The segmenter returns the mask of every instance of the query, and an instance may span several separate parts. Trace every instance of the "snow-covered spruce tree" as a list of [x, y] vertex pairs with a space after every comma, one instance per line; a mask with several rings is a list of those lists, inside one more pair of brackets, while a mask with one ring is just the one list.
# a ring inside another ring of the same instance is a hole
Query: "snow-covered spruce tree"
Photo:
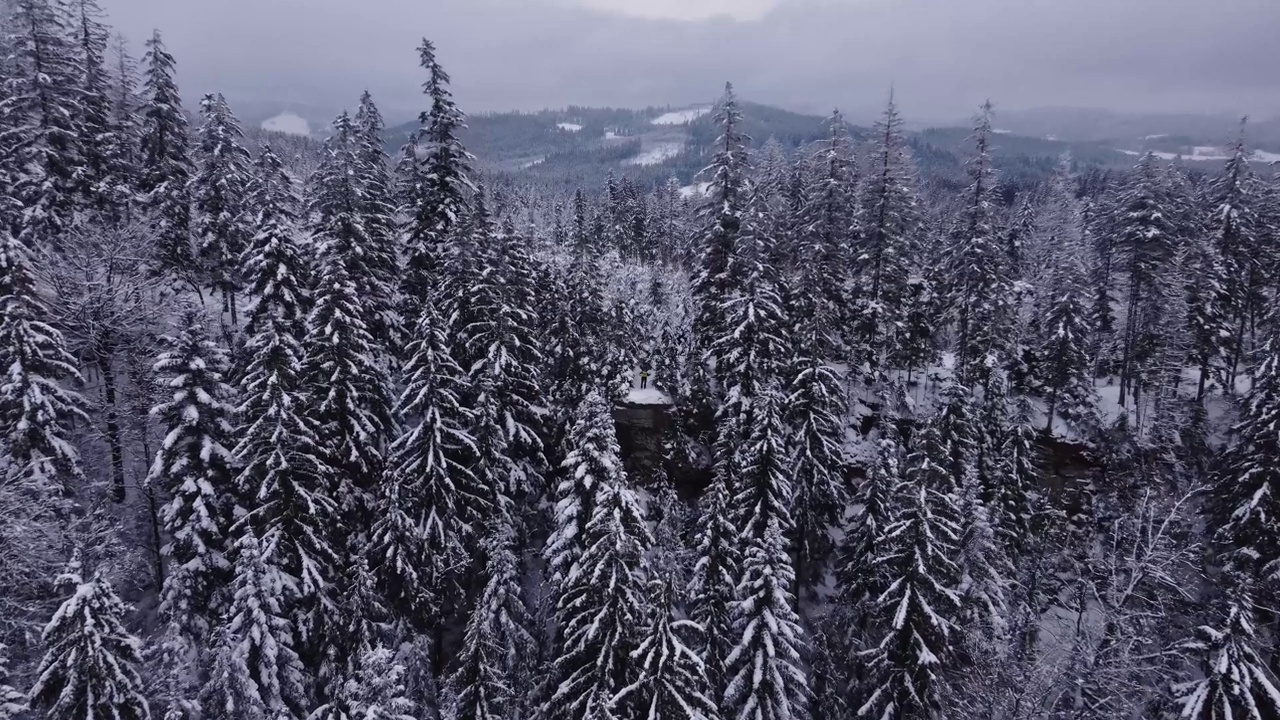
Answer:
[[[359, 164], [350, 121], [344, 112], [335, 123], [335, 134], [326, 146], [327, 158], [313, 179], [316, 195], [311, 208], [315, 223], [312, 229], [319, 256], [313, 308], [308, 318], [305, 342], [307, 382], [314, 401], [309, 416], [315, 421], [333, 483], [332, 490], [352, 528], [368, 527], [369, 492], [383, 471], [385, 445], [393, 428], [390, 386], [380, 359], [384, 351], [370, 331], [372, 284], [376, 271], [368, 265], [365, 248], [370, 238], [361, 213], [363, 192], [358, 177]], [[336, 550], [346, 543], [346, 539], [331, 535]]]
[[854, 620], [857, 624], [855, 631], [841, 634], [852, 648], [867, 641], [870, 617], [868, 610], [871, 603], [883, 593], [890, 580], [878, 562], [882, 555], [881, 543], [886, 528], [894, 518], [895, 494], [904, 477], [906, 453], [893, 421], [889, 420], [885, 425], [869, 459], [865, 477], [850, 498], [850, 505], [855, 509], [841, 546], [836, 575], [839, 590], [838, 609], [841, 618]]
[[749, 539], [742, 563], [742, 577], [737, 590], [738, 599], [733, 605], [733, 624], [738, 642], [725, 661], [728, 679], [723, 704], [726, 714], [739, 720], [781, 720], [804, 716], [809, 690], [802, 659], [807, 647], [799, 617], [795, 611], [791, 588], [795, 580], [780, 518], [774, 517], [768, 521], [762, 533]]
[[163, 549], [169, 565], [161, 596], [161, 610], [168, 620], [180, 624], [194, 641], [202, 641], [217, 623], [228, 600], [224, 592], [232, 573], [228, 555], [231, 544], [231, 526], [234, 520], [234, 461], [230, 450], [234, 429], [233, 390], [224, 382], [228, 369], [227, 352], [211, 340], [197, 311], [188, 308], [181, 317], [176, 335], [161, 339], [167, 348], [153, 368], [172, 394], [151, 411], [166, 433], [145, 482], [163, 498], [170, 499], [162, 511], [163, 528], [170, 540]]
[[450, 78], [437, 59], [434, 45], [424, 37], [419, 49], [421, 67], [429, 74], [423, 91], [431, 99], [431, 108], [419, 115], [420, 128], [415, 131], [406, 149], [406, 158], [402, 163], [400, 180], [407, 205], [404, 213], [409, 219], [403, 229], [405, 261], [402, 288], [405, 309], [402, 314], [407, 324], [415, 322], [418, 305], [440, 296], [440, 274], [449, 252], [449, 235], [466, 215], [469, 208], [468, 199], [474, 188], [469, 177], [472, 157], [462, 145], [459, 134], [465, 127], [465, 116], [457, 107], [449, 89]]
[[1188, 720], [1265, 720], [1280, 716], [1280, 689], [1274, 676], [1259, 652], [1254, 603], [1246, 581], [1236, 577], [1228, 598], [1225, 614], [1218, 625], [1202, 625], [1196, 628], [1194, 636], [1180, 644], [1179, 651], [1195, 658], [1203, 677], [1174, 685], [1172, 689], [1176, 701], [1181, 707], [1181, 718]]
[[50, 314], [38, 294], [29, 250], [16, 240], [5, 227], [0, 227], [0, 367], [4, 368], [4, 379], [0, 386], [0, 431], [7, 463], [4, 469], [4, 482], [17, 484], [36, 493], [64, 492], [70, 490], [70, 483], [81, 476], [78, 452], [68, 437], [70, 425], [78, 419], [87, 420], [84, 401], [78, 393], [62, 387], [60, 379], [80, 380], [75, 360], [68, 352], [62, 334], [46, 322]]
[[364, 653], [360, 660], [358, 673], [344, 687], [344, 692], [349, 698], [356, 717], [362, 720], [413, 720], [418, 717], [416, 705], [406, 696], [405, 677], [407, 671], [404, 665], [397, 661], [395, 653], [388, 648], [380, 647]]
[[[207, 713], [225, 709], [245, 715], [213, 715], [218, 720], [229, 720], [233, 717], [251, 717], [259, 707], [264, 718], [297, 718], [305, 716], [309, 703], [306, 674], [295, 648], [296, 627], [289, 618], [286, 604], [297, 592], [293, 580], [283, 573], [274, 555], [275, 547], [271, 540], [260, 542], [251, 528], [245, 526], [234, 547], [235, 575], [232, 600], [226, 616], [222, 638], [226, 644], [217, 651], [227, 671], [211, 676], [201, 693]], [[209, 699], [216, 699], [211, 708]]]
[[509, 508], [497, 509], [492, 531], [485, 543], [484, 585], [480, 597], [467, 622], [463, 644], [454, 672], [449, 679], [449, 698], [445, 716], [451, 720], [500, 720], [518, 715], [522, 694], [528, 691], [530, 674], [527, 668], [534, 651], [534, 640], [529, 629], [530, 622], [524, 602], [518, 559], [515, 554], [515, 535]]
[[263, 209], [261, 218], [275, 217], [274, 221], [262, 223], [245, 263], [251, 286], [261, 291], [253, 313], [255, 330], [246, 343], [247, 365], [238, 372], [241, 404], [237, 412], [242, 421], [234, 454], [239, 473], [236, 482], [240, 504], [248, 512], [247, 521], [272, 553], [271, 558], [291, 592], [287, 600], [291, 621], [307, 620], [296, 629], [309, 631], [314, 609], [331, 604], [330, 587], [341, 571], [330, 535], [341, 530], [341, 518], [315, 423], [306, 411], [317, 402], [308, 396], [303, 383], [304, 359], [300, 338], [303, 263], [292, 226], [283, 212], [269, 214]]
[[187, 117], [182, 108], [180, 94], [174, 80], [175, 61], [165, 48], [157, 29], [147, 43], [141, 150], [142, 167], [139, 182], [142, 199], [156, 233], [154, 271], [198, 288], [200, 284], [192, 241], [192, 217], [190, 181], [195, 172], [191, 157]]
[[474, 258], [449, 281], [456, 284], [457, 296], [471, 300], [457, 331], [454, 356], [461, 366], [469, 369], [472, 397], [486, 395], [476, 401], [476, 407], [490, 402], [493, 413], [477, 413], [471, 433], [478, 441], [487, 436], [498, 443], [489, 454], [478, 452], [473, 469], [482, 487], [503, 492], [516, 503], [517, 518], [526, 510], [525, 502], [545, 492], [539, 412], [541, 397], [539, 370], [543, 360], [536, 336], [537, 318], [531, 284], [531, 264], [527, 239], [506, 229], [493, 229], [482, 193], [473, 200], [474, 210], [466, 225]]
[[8, 684], [9, 678], [7, 647], [0, 643], [0, 720], [15, 720], [26, 708], [26, 698], [12, 686]]
[[87, 206], [109, 218], [124, 217], [124, 204], [129, 202], [128, 168], [121, 167], [121, 159], [117, 153], [121, 143], [132, 139], [117, 138], [118, 127], [113, 124], [110, 79], [106, 69], [106, 59], [108, 47], [108, 30], [101, 20], [103, 13], [96, 0], [74, 0], [70, 5], [69, 12], [81, 109], [79, 124], [82, 166], [78, 179], [79, 190]]
[[[556, 618], [561, 634], [560, 646], [551, 673], [551, 696], [540, 711], [540, 717], [576, 720], [629, 715], [628, 705], [613, 707], [614, 695], [635, 681], [635, 668], [629, 657], [636, 646], [636, 632], [644, 617], [640, 569], [641, 557], [652, 540], [636, 496], [620, 475], [597, 478], [592, 513], [584, 528], [583, 553], [572, 565], [557, 599]], [[578, 416], [605, 429], [588, 437], [602, 439], [608, 447], [617, 447], [609, 405], [599, 392], [590, 393], [583, 402]], [[620, 458], [615, 457], [611, 464], [620, 467]]]
[[460, 405], [460, 395], [468, 382], [465, 373], [451, 359], [444, 324], [432, 304], [424, 304], [407, 350], [409, 359], [400, 372], [405, 384], [394, 410], [402, 431], [390, 446], [386, 474], [374, 491], [375, 522], [371, 530], [371, 557], [381, 558], [375, 567], [384, 594], [396, 614], [411, 626], [423, 629], [436, 626], [449, 612], [439, 604], [460, 593], [461, 573], [466, 564], [464, 551], [491, 509], [488, 492], [480, 486], [470, 468], [459, 461], [460, 452], [475, 445], [467, 430], [471, 423], [471, 412]]
[[308, 265], [297, 243], [298, 229], [297, 225], [298, 199], [293, 180], [288, 174], [282, 161], [270, 145], [263, 145], [255, 164], [255, 172], [248, 200], [253, 226], [256, 230], [240, 260], [250, 297], [257, 299], [248, 311], [245, 332], [254, 337], [274, 322], [276, 329], [287, 329], [293, 337], [300, 338], [305, 330], [304, 322], [307, 309]]
[[1153, 154], [1147, 153], [1137, 164], [1113, 211], [1116, 269], [1123, 276], [1124, 289], [1122, 321], [1118, 364], [1120, 379], [1120, 405], [1125, 407], [1131, 398], [1136, 406], [1144, 385], [1150, 379], [1159, 348], [1166, 340], [1162, 333], [1163, 301], [1173, 274], [1171, 268], [1177, 245], [1168, 197]]
[[[224, 626], [217, 629], [210, 638], [211, 644], [208, 676], [200, 690], [198, 701], [199, 717], [211, 720], [267, 720], [273, 716], [269, 714], [248, 665], [250, 660], [241, 650], [238, 639]], [[165, 715], [166, 720], [176, 720], [187, 717], [174, 706]]]
[[[874, 367], [901, 354], [897, 348], [899, 327], [906, 321], [901, 309], [909, 293], [908, 283], [919, 255], [919, 234], [922, 220], [915, 189], [914, 170], [902, 131], [902, 123], [891, 92], [885, 111], [874, 127], [873, 149], [865, 168], [865, 179], [858, 200], [861, 230], [852, 258], [856, 287], [859, 344], [873, 353], [870, 357]], [[900, 365], [900, 360], [889, 360]]]
[[143, 125], [141, 111], [143, 106], [137, 60], [130, 56], [127, 40], [120, 34], [116, 34], [108, 46], [108, 72], [110, 112], [109, 120], [110, 134], [106, 149], [109, 165], [116, 185], [108, 190], [120, 194], [110, 200], [116, 207], [128, 210], [131, 218], [134, 209], [140, 202], [139, 188], [142, 170], [141, 142]]
[[[817, 348], [821, 358], [828, 360], [835, 358], [849, 359], [849, 338], [841, 336], [854, 317], [845, 283], [851, 268], [850, 250], [857, 232], [855, 193], [857, 181], [857, 170], [851, 141], [842, 115], [837, 111], [828, 120], [828, 137], [821, 144], [811, 161], [815, 169], [805, 196], [806, 201], [800, 212], [796, 248], [801, 278], [797, 286], [808, 298], [804, 309], [820, 327], [829, 329], [824, 338], [836, 341], [836, 345]], [[864, 312], [872, 308], [861, 308]]]
[[237, 120], [221, 94], [206, 94], [200, 103], [203, 121], [198, 131], [195, 157], [197, 169], [191, 180], [191, 195], [195, 213], [192, 227], [200, 260], [210, 286], [222, 296], [223, 310], [229, 312], [232, 324], [238, 326], [237, 294], [242, 287], [240, 260], [250, 236], [247, 196], [251, 170], [251, 157], [241, 144], [243, 133]]
[[637, 708], [637, 716], [657, 720], [715, 720], [720, 717], [718, 702], [711, 697], [704, 665], [689, 643], [702, 631], [694, 622], [677, 619], [677, 608], [673, 585], [666, 577], [651, 579], [646, 602], [651, 619], [632, 655], [632, 660], [638, 667], [638, 678], [614, 696], [613, 705]]
[[1178, 260], [1184, 279], [1186, 315], [1185, 322], [1189, 359], [1199, 371], [1196, 400], [1204, 400], [1216, 364], [1224, 360], [1231, 345], [1232, 332], [1230, 319], [1223, 313], [1227, 308], [1225, 270], [1218, 252], [1206, 238], [1194, 236], [1187, 240]]
[[734, 646], [731, 606], [735, 596], [741, 564], [740, 530], [731, 515], [730, 496], [725, 477], [717, 474], [701, 499], [701, 513], [696, 540], [696, 562], [688, 591], [690, 619], [703, 629], [699, 651], [708, 679], [708, 694], [717, 704], [722, 697], [727, 679], [725, 661]]
[[1252, 387], [1245, 400], [1240, 419], [1233, 429], [1234, 440], [1214, 478], [1210, 507], [1215, 542], [1229, 563], [1243, 573], [1255, 573], [1262, 578], [1272, 576], [1280, 567], [1280, 468], [1273, 459], [1280, 456], [1280, 437], [1276, 432], [1280, 416], [1280, 317], [1273, 310], [1268, 339], [1259, 353], [1260, 362], [1252, 371]]
[[114, 720], [149, 720], [150, 713], [138, 672], [141, 661], [141, 642], [127, 631], [123, 623], [128, 609], [100, 570], [87, 582], [81, 578], [78, 555], [57, 580], [57, 585], [70, 589], [71, 595], [62, 604], [44, 629], [43, 640], [46, 650], [29, 695], [30, 704], [41, 709], [49, 720], [79, 720], [103, 718]]
[[719, 103], [715, 120], [721, 131], [711, 164], [701, 172], [710, 182], [701, 214], [704, 226], [692, 288], [696, 309], [693, 323], [695, 340], [715, 373], [723, 372], [729, 361], [721, 359], [712, 344], [729, 334], [731, 326], [725, 316], [725, 306], [736, 286], [736, 278], [730, 278], [730, 258], [734, 254], [751, 194], [750, 165], [747, 149], [748, 137], [741, 132], [742, 115], [731, 85], [727, 83], [724, 94]]
[[1008, 347], [1015, 317], [1012, 295], [1013, 286], [1008, 273], [1008, 259], [997, 232], [994, 201], [995, 177], [990, 153], [992, 108], [989, 102], [982, 106], [973, 135], [977, 151], [967, 166], [972, 182], [966, 193], [965, 204], [951, 229], [951, 244], [948, 254], [950, 301], [956, 325], [956, 357], [957, 379], [963, 384], [977, 386], [985, 383], [989, 369], [1010, 359], [1012, 349]]
[[81, 120], [84, 106], [66, 6], [54, 0], [14, 0], [7, 27], [7, 77], [3, 78], [5, 98], [0, 104], [0, 126], [8, 131], [2, 141], [5, 157], [1, 163], [8, 172], [12, 195], [22, 204], [21, 216], [12, 218], [20, 241], [35, 252], [58, 250], [82, 200], [78, 179], [83, 168]]
[[1206, 192], [1210, 205], [1209, 216], [1205, 222], [1208, 236], [1223, 264], [1223, 287], [1218, 299], [1217, 313], [1231, 324], [1228, 370], [1232, 378], [1246, 351], [1245, 334], [1249, 327], [1256, 323], [1266, 304], [1265, 288], [1275, 280], [1267, 277], [1267, 263], [1270, 254], [1266, 248], [1267, 220], [1263, 215], [1266, 188], [1251, 169], [1243, 122], [1239, 136], [1231, 149], [1232, 153], [1220, 175], [1213, 179]]
[[1045, 315], [1040, 322], [1040, 336], [1037, 340], [1039, 359], [1038, 383], [1047, 403], [1046, 431], [1052, 432], [1054, 418], [1060, 415], [1069, 422], [1079, 423], [1087, 419], [1095, 404], [1091, 352], [1093, 329], [1088, 304], [1087, 278], [1083, 262], [1087, 252], [1075, 234], [1065, 237], [1055, 238], [1059, 250], [1052, 254], [1052, 266], [1042, 304]]
[[[845, 394], [835, 370], [814, 353], [818, 344], [803, 338], [797, 338], [795, 359], [790, 366], [791, 381], [786, 390], [787, 419], [792, 430], [788, 443], [791, 460], [789, 465], [794, 487], [794, 529], [791, 537], [795, 555], [798, 593], [810, 591], [819, 581], [833, 548], [829, 530], [838, 525], [848, 504], [848, 473], [850, 465], [845, 449]], [[814, 317], [801, 314], [800, 324], [807, 327], [809, 337], [821, 331], [812, 321]]]
[[871, 604], [871, 627], [884, 629], [873, 647], [863, 652], [868, 665], [867, 678], [859, 691], [859, 718], [929, 718], [940, 712], [947, 690], [961, 598], [954, 589], [960, 571], [952, 558], [956, 556], [960, 539], [959, 516], [947, 489], [950, 483], [946, 469], [933, 459], [943, 444], [936, 428], [923, 428], [917, 451], [909, 457], [907, 477], [896, 487], [894, 516], [878, 541], [879, 561], [890, 584]]

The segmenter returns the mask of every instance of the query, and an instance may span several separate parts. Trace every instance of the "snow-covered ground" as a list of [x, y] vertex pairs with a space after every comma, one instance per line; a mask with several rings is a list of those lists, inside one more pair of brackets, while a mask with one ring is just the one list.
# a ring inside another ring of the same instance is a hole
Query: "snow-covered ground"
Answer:
[[687, 198], [697, 196], [701, 197], [706, 195], [711, 183], [709, 182], [700, 182], [698, 183], [684, 186], [679, 189], [679, 193], [682, 198]]
[[705, 107], [701, 108], [693, 108], [668, 112], [652, 120], [652, 124], [657, 125], [681, 125], [686, 124], [710, 112], [710, 107]]
[[311, 136], [311, 131], [308, 120], [290, 111], [286, 111], [262, 122], [260, 127], [264, 130], [303, 136]]
[[[1173, 160], [1180, 157], [1185, 161], [1225, 161], [1230, 158], [1223, 148], [1212, 146], [1194, 146], [1190, 154], [1161, 151], [1151, 151], [1154, 156], [1163, 160]], [[1280, 153], [1258, 150], [1254, 150], [1250, 158], [1253, 162], [1270, 163], [1280, 162]], [[1116, 151], [1129, 156], [1142, 156], [1143, 152], [1132, 150], [1116, 148]]]
[[583, 129], [583, 126], [576, 123], [563, 122], [557, 123], [557, 127], [562, 130], [574, 133], [579, 132]]
[[627, 159], [623, 164], [632, 165], [656, 165], [676, 156], [683, 150], [683, 142], [661, 142], [654, 145], [635, 157]]
[[521, 169], [527, 169], [540, 164], [546, 161], [545, 157], [526, 162], [521, 165]]
[[615, 132], [611, 130], [607, 130], [604, 134], [604, 140], [612, 140], [621, 139], [621, 136]]

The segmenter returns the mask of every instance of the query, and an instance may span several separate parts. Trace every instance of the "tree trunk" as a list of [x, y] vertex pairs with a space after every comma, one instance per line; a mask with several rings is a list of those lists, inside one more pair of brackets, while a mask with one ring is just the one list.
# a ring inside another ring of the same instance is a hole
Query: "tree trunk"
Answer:
[[97, 363], [102, 374], [104, 386], [105, 420], [105, 430], [109, 444], [110, 452], [112, 498], [118, 504], [126, 499], [126, 489], [123, 451], [117, 406], [117, 384], [113, 365], [114, 355], [114, 344], [107, 339], [98, 344]]

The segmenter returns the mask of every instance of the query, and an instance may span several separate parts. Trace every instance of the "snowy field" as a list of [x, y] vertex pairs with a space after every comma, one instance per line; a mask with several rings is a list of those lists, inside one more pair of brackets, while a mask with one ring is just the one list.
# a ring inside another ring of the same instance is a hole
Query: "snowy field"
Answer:
[[264, 130], [302, 136], [311, 136], [311, 129], [307, 120], [293, 112], [286, 111], [262, 122], [261, 127]]
[[657, 125], [681, 125], [686, 124], [710, 112], [710, 108], [705, 107], [703, 108], [693, 108], [682, 110], [668, 112], [652, 120], [652, 124]]
[[683, 150], [684, 144], [680, 142], [661, 142], [655, 144], [636, 156], [626, 160], [623, 164], [646, 166], [659, 164], [678, 155]]

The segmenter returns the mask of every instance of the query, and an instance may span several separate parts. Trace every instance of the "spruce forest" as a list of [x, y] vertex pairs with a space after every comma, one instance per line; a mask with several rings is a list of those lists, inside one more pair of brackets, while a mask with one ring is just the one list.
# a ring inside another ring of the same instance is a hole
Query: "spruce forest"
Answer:
[[486, 173], [462, 142], [466, 121], [431, 41], [419, 46], [422, 115], [409, 137], [393, 137], [368, 92], [335, 120], [322, 142], [244, 130], [222, 94], [205, 95], [189, 115], [175, 79], [177, 64], [157, 31], [135, 59], [94, 0], [9, 0], [0, 51], [0, 720], [1276, 720], [1280, 704], [1280, 181], [1251, 154], [1244, 123], [1227, 159], [1197, 171], [1147, 152], [1127, 172], [1097, 172], [1067, 157], [1039, 183], [1002, 183], [991, 104], [978, 109], [965, 185], [925, 181], [891, 96], [875, 127], [853, 134], [837, 111], [818, 142], [795, 147], [745, 133], [742, 104], [728, 85], [711, 112], [718, 134], [695, 192], [610, 177], [604, 188], [540, 186]]

